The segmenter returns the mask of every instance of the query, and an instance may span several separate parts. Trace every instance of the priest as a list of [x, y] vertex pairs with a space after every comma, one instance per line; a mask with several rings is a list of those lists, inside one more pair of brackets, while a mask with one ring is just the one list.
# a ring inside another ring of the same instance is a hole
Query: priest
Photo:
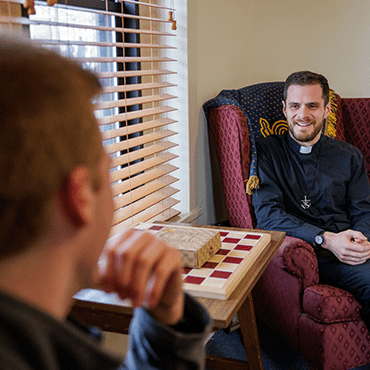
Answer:
[[342, 288], [352, 293], [363, 306], [361, 315], [370, 329], [370, 188], [363, 156], [357, 148], [350, 144], [324, 136], [322, 132], [324, 122], [330, 113], [329, 90], [328, 82], [325, 76], [307, 71], [292, 73], [285, 82], [283, 101], [283, 111], [288, 123], [288, 131], [282, 135], [272, 135], [257, 141], [259, 187], [253, 195], [253, 204], [257, 220], [257, 226], [262, 229], [285, 231], [288, 235], [303, 239], [313, 246], [318, 259], [320, 278], [321, 282]]

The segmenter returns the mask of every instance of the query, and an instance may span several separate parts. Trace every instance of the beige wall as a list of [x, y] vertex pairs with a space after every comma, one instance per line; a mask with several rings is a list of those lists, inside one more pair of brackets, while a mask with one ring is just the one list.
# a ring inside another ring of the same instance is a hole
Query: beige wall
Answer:
[[211, 165], [209, 157], [209, 145], [205, 119], [201, 108], [203, 103], [214, 96], [223, 89], [235, 89], [258, 82], [284, 80], [289, 73], [298, 70], [308, 69], [324, 74], [329, 80], [331, 87], [343, 97], [353, 97], [370, 96], [370, 1], [365, 0], [194, 0], [188, 0], [188, 40], [189, 96], [190, 170], [190, 209], [203, 206], [203, 214], [197, 221], [201, 224], [212, 223], [226, 219], [224, 208], [215, 212], [214, 204], [220, 204], [219, 185], [213, 186], [211, 179]]

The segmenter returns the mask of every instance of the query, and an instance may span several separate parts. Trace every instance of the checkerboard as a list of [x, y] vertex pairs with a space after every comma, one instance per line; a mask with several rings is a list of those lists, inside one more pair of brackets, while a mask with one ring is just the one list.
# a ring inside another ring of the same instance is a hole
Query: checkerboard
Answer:
[[[197, 297], [201, 297], [226, 300], [244, 276], [250, 266], [259, 255], [261, 248], [271, 243], [271, 235], [261, 233], [219, 229], [212, 229], [220, 232], [221, 240], [221, 249], [212, 257], [199, 269], [189, 268], [185, 268], [183, 274], [184, 290]], [[154, 234], [160, 232], [162, 226], [155, 224], [146, 224], [144, 223], [135, 228], [145, 229]]]

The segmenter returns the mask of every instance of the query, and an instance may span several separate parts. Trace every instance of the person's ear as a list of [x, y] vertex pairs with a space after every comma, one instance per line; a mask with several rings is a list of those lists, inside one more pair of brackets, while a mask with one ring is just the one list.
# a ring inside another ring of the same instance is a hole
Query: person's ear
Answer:
[[93, 184], [90, 170], [84, 166], [78, 166], [71, 171], [64, 183], [62, 193], [63, 203], [66, 211], [71, 221], [77, 226], [83, 226], [89, 223], [93, 216], [94, 208], [94, 200], [95, 202]]
[[287, 117], [286, 112], [286, 106], [284, 101], [282, 101], [283, 107], [283, 113], [285, 117]]

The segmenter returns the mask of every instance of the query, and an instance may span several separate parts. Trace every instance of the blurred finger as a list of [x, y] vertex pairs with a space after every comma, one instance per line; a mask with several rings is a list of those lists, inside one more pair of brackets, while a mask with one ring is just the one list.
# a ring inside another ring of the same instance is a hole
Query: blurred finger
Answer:
[[[182, 281], [181, 277], [182, 269], [182, 265], [180, 253], [176, 250], [173, 249], [168, 252], [156, 267], [154, 274], [155, 279], [153, 288], [152, 288], [150, 297], [147, 297], [149, 307], [153, 307], [157, 305], [160, 300], [164, 298], [167, 300], [175, 299], [175, 296], [181, 292]], [[169, 294], [169, 296], [165, 297], [165, 294]]]
[[158, 239], [153, 239], [146, 249], [140, 254], [135, 262], [131, 276], [132, 276], [132, 298], [134, 306], [138, 306], [142, 304], [144, 300], [146, 292], [148, 291], [148, 286], [151, 276], [157, 268], [157, 266], [164, 258], [169, 247], [162, 241]]
[[127, 287], [132, 284], [132, 280], [133, 272], [135, 268], [136, 261], [140, 258], [140, 256], [146, 248], [152, 244], [153, 236], [140, 230], [134, 230], [132, 229], [130, 234], [115, 247], [114, 252], [115, 256], [114, 257], [115, 261], [114, 266], [115, 274], [115, 278], [117, 285], [123, 287]]

